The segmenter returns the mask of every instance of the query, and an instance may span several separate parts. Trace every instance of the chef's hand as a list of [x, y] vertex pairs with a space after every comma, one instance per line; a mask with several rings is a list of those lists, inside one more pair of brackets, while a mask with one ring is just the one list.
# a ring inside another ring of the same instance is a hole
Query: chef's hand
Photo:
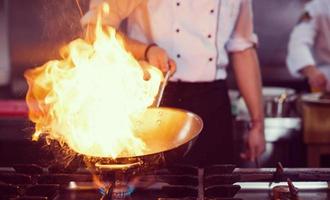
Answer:
[[301, 71], [303, 75], [304, 75], [307, 77], [310, 87], [312, 91], [325, 91], [326, 89], [327, 81], [328, 81], [325, 75], [315, 66], [311, 65], [306, 67]]
[[162, 72], [166, 73], [167, 71], [171, 71], [171, 75], [172, 73], [173, 75], [176, 70], [176, 64], [174, 60], [170, 58], [165, 50], [157, 46], [153, 46], [149, 48], [146, 54], [146, 58], [149, 63], [154, 66], [158, 67]]
[[257, 158], [262, 155], [262, 154], [265, 150], [265, 142], [264, 131], [264, 127], [263, 123], [254, 123], [251, 128], [247, 137], [245, 140], [246, 149], [245, 152], [241, 153], [241, 158], [254, 162], [256, 159]]

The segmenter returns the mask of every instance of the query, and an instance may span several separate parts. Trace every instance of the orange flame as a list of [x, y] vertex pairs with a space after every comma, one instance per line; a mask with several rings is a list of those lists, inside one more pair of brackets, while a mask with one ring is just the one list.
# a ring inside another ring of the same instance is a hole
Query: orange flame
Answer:
[[[138, 61], [134, 59], [132, 55], [127, 52], [123, 46], [123, 42], [117, 38], [115, 30], [111, 27], [102, 28], [102, 23], [99, 16], [95, 30], [96, 40], [91, 44], [82, 39], [77, 39], [69, 43], [64, 52], [64, 60], [53, 60], [40, 67], [28, 70], [25, 74], [29, 87], [26, 98], [29, 108], [29, 117], [35, 123], [36, 131], [32, 138], [36, 140], [41, 135], [45, 135], [49, 138], [66, 144], [77, 153], [92, 156], [116, 158], [126, 154], [135, 155], [140, 154], [147, 148], [141, 139], [134, 135], [132, 122], [139, 112], [143, 111], [153, 103], [158, 91], [162, 76], [161, 72], [155, 67], [148, 67], [147, 71], [151, 75], [149, 80], [143, 80], [144, 72]], [[107, 12], [109, 8], [107, 4], [103, 8], [103, 12]]]

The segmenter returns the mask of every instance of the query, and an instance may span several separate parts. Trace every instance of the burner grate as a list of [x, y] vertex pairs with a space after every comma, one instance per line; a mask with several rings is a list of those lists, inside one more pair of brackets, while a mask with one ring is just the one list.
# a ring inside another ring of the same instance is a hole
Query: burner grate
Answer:
[[[198, 200], [202, 197], [206, 200], [219, 200], [223, 199], [232, 200], [238, 200], [234, 198], [240, 186], [232, 185], [239, 180], [239, 175], [233, 173], [234, 165], [216, 165], [203, 169], [188, 165], [176, 165], [157, 170], [152, 170], [139, 175], [134, 175], [128, 182], [130, 188], [132, 188], [131, 200]], [[100, 193], [100, 188], [94, 183], [92, 174], [84, 169], [72, 170], [68, 171], [59, 169], [54, 169], [51, 167], [45, 168], [32, 164], [30, 165], [16, 165], [12, 167], [0, 168], [0, 199], [43, 200], [53, 200], [58, 199], [65, 200], [98, 199], [105, 195]], [[105, 173], [104, 178], [110, 183], [115, 183], [115, 176], [111, 173]], [[112, 191], [111, 188], [106, 191]]]

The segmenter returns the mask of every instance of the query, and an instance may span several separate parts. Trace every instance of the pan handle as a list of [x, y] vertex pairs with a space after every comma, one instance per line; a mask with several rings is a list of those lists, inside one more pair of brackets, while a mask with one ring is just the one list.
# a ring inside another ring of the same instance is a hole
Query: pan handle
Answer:
[[159, 93], [157, 97], [156, 105], [154, 105], [158, 108], [160, 105], [164, 91], [168, 81], [171, 74], [170, 70], [168, 71], [167, 71], [163, 81], [160, 88]]

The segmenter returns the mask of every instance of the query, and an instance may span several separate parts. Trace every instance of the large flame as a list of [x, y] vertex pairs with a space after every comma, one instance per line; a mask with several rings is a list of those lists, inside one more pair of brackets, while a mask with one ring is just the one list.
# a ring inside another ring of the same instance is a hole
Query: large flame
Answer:
[[[144, 80], [144, 72], [138, 61], [129, 53], [125, 49], [116, 35], [116, 31], [110, 27], [102, 28], [102, 23], [99, 16], [95, 31], [96, 40], [91, 44], [82, 39], [77, 39], [73, 41], [65, 48], [63, 60], [53, 60], [40, 67], [28, 70], [25, 74], [29, 87], [26, 99], [29, 107], [29, 118], [37, 125], [33, 138], [38, 139], [40, 135], [45, 134], [48, 138], [56, 140], [66, 144], [75, 151], [81, 154], [91, 156], [117, 158], [126, 155], [139, 155], [147, 148], [141, 139], [134, 135], [133, 126], [133, 121], [137, 113], [144, 111], [148, 106], [152, 105], [157, 94], [162, 76], [161, 72], [155, 67], [149, 67], [147, 70], [151, 76], [149, 80]], [[103, 12], [108, 10], [107, 6], [103, 8]]]

